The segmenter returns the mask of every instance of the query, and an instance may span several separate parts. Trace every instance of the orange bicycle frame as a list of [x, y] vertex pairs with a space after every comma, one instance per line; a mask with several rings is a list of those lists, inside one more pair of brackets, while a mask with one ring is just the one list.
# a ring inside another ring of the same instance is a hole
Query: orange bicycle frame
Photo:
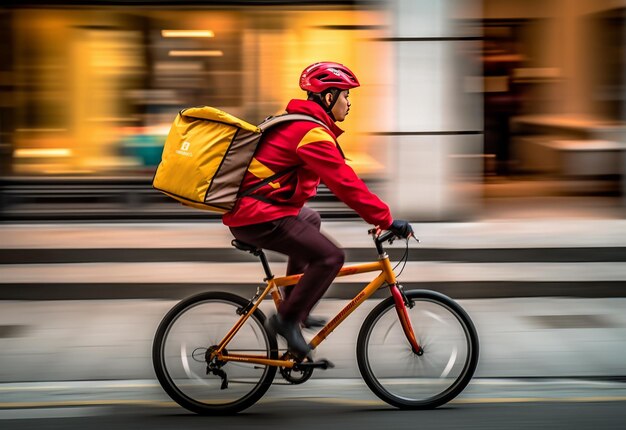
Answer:
[[[338, 272], [337, 277], [349, 276], [364, 273], [380, 271], [379, 275], [366, 286], [330, 321], [325, 325], [309, 343], [310, 348], [315, 349], [332, 332], [359, 306], [385, 284], [389, 286], [403, 330], [414, 352], [421, 354], [421, 349], [414, 335], [408, 315], [404, 296], [397, 284], [395, 275], [388, 256], [385, 252], [377, 262], [345, 266]], [[295, 285], [303, 274], [268, 279], [265, 289], [259, 293], [252, 303], [252, 307], [247, 310], [217, 346], [213, 354], [219, 361], [227, 361], [242, 362], [289, 368], [293, 367], [297, 363], [289, 359], [271, 359], [265, 356], [246, 354], [235, 354], [229, 353], [223, 354], [223, 350], [258, 307], [263, 300], [270, 294], [277, 308], [282, 300], [279, 287]]]

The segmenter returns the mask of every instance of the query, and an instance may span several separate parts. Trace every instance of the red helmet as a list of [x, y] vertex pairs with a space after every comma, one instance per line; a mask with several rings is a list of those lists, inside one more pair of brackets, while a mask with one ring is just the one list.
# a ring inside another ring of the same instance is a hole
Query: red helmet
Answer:
[[360, 84], [354, 73], [350, 71], [347, 67], [341, 64], [333, 62], [318, 62], [307, 67], [302, 73], [300, 79], [300, 88], [306, 91], [310, 91], [316, 93], [320, 93], [329, 88], [337, 88], [344, 90], [358, 87]]

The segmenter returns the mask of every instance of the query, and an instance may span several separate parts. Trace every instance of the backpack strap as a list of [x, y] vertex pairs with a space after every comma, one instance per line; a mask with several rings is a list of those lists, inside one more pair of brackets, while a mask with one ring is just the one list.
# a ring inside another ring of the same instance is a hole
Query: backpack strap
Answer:
[[259, 129], [263, 132], [272, 127], [281, 123], [291, 121], [307, 121], [314, 122], [324, 127], [325, 129], [330, 130], [326, 124], [320, 120], [312, 116], [304, 114], [291, 114], [288, 113], [275, 116], [271, 116], [265, 119], [262, 123], [258, 125]]
[[[287, 114], [289, 113], [280, 115], [267, 117], [265, 121], [258, 125], [262, 132], [271, 127], [279, 124], [286, 121], [307, 121], [314, 122], [323, 127], [330, 132], [330, 129], [325, 123], [318, 119], [314, 117], [304, 114]], [[340, 153], [343, 158], [346, 159], [345, 155], [343, 151], [338, 142], [335, 142]]]
[[289, 173], [296, 170], [298, 166], [297, 165], [276, 173], [256, 184], [250, 188], [241, 193], [240, 193], [239, 197], [245, 197], [247, 196], [256, 198], [256, 196], [251, 196], [251, 194], [259, 189], [264, 186]]
[[[303, 114], [281, 114], [283, 115], [272, 116], [268, 117], [260, 124], [258, 126], [262, 133], [273, 127], [282, 123], [293, 121], [308, 121], [316, 123], [330, 131], [329, 127], [321, 121], [311, 116]], [[266, 203], [279, 204], [279, 203], [265, 197], [251, 195], [253, 192], [283, 176], [296, 170], [299, 166], [295, 165], [276, 173], [265, 179], [248, 189], [240, 193], [238, 197], [251, 197], [266, 202]], [[340, 152], [343, 154], [340, 148]]]

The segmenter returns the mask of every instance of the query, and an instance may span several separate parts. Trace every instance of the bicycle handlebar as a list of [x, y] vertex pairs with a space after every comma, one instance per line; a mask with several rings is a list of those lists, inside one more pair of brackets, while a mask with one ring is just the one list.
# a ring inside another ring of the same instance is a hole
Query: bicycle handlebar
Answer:
[[392, 240], [396, 238], [396, 236], [393, 232], [389, 231], [386, 231], [386, 232], [375, 238], [375, 241], [382, 244], [383, 243], [389, 240]]
[[[387, 231], [383, 233], [380, 233], [381, 229], [371, 229], [367, 231], [372, 236], [377, 250], [379, 254], [383, 254], [384, 251], [383, 247], [383, 243], [388, 241], [390, 244], [397, 238], [401, 238], [391, 231]], [[413, 238], [418, 242], [420, 241], [413, 235], [409, 236]]]
[[383, 244], [384, 242], [389, 241], [391, 244], [397, 236], [393, 232], [389, 231], [382, 233], [381, 234], [379, 229], [370, 229], [368, 232], [372, 237], [374, 241], [378, 254], [381, 255], [384, 253]]

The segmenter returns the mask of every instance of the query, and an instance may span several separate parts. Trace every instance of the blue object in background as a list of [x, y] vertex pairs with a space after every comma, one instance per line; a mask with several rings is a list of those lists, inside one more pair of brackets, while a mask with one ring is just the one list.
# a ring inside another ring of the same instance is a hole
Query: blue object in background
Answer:
[[141, 161], [142, 165], [146, 167], [155, 167], [161, 162], [162, 150], [165, 142], [166, 136], [149, 134], [133, 134], [125, 137], [122, 141], [122, 155], [134, 157]]

